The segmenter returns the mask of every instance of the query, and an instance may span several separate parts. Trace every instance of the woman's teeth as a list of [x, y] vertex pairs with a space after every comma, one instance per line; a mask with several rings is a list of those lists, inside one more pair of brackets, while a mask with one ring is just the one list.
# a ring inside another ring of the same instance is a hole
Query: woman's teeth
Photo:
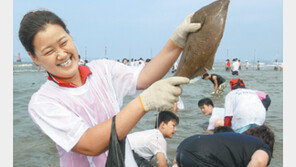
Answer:
[[66, 62], [59, 65], [61, 66], [65, 66], [71, 63], [71, 59], [70, 59]]

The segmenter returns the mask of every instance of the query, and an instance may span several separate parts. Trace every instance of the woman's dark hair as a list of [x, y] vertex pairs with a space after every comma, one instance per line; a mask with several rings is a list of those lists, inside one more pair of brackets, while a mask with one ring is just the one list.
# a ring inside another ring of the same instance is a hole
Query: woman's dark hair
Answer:
[[156, 117], [155, 128], [158, 128], [162, 122], [166, 123], [166, 125], [169, 121], [174, 120], [175, 120], [178, 125], [179, 123], [179, 119], [177, 115], [170, 111], [161, 111], [158, 115], [157, 119]]
[[25, 14], [20, 24], [19, 33], [19, 38], [23, 46], [25, 47], [26, 51], [30, 52], [34, 58], [35, 56], [33, 42], [35, 35], [40, 31], [46, 30], [45, 29], [47, 24], [55, 24], [59, 25], [68, 33], [70, 32], [69, 31], [64, 23], [61, 18], [60, 18], [55, 14], [49, 11], [43, 10], [39, 10], [35, 11], [32, 11]]

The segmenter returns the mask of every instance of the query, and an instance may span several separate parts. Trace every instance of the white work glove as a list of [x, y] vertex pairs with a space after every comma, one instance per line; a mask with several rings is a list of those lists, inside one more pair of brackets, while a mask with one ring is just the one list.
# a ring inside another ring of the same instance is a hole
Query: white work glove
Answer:
[[187, 38], [188, 33], [198, 31], [196, 30], [200, 29], [201, 25], [200, 23], [191, 23], [191, 19], [194, 14], [193, 12], [192, 14], [188, 15], [184, 20], [175, 30], [170, 39], [177, 45], [181, 48], [184, 48]]
[[172, 111], [173, 108], [175, 103], [179, 101], [179, 95], [181, 95], [182, 91], [181, 87], [178, 85], [189, 83], [189, 79], [185, 77], [172, 77], [161, 80], [160, 80], [154, 83], [140, 94], [139, 97], [141, 101], [143, 107], [145, 111], [155, 110], [162, 111]]

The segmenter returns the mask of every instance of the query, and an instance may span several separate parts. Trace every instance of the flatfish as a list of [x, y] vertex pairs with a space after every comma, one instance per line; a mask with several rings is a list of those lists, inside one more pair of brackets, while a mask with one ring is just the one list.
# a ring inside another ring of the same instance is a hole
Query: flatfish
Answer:
[[202, 25], [200, 29], [196, 32], [189, 34], [177, 69], [175, 76], [182, 76], [187, 77], [191, 79], [204, 74], [208, 69], [212, 69], [214, 61], [215, 55], [223, 35], [229, 3], [230, 3], [230, 0], [218, 0], [196, 11], [191, 19], [191, 23], [201, 23]]

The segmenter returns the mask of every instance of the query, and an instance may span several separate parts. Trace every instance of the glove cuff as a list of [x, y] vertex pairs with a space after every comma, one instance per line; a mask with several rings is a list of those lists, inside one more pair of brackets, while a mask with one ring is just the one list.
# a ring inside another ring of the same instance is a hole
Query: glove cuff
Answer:
[[183, 48], [174, 42], [172, 38], [170, 38], [170, 41], [177, 47], [181, 49], [183, 49]]
[[148, 112], [149, 111], [145, 109], [143, 102], [141, 98], [141, 94], [140, 93], [139, 97], [141, 105], [144, 110], [144, 112]]
[[184, 34], [180, 32], [182, 30], [178, 30], [181, 28], [177, 28], [173, 34], [172, 34], [170, 39], [171, 39], [176, 46], [182, 49], [184, 48], [186, 42], [186, 38], [185, 34]]

